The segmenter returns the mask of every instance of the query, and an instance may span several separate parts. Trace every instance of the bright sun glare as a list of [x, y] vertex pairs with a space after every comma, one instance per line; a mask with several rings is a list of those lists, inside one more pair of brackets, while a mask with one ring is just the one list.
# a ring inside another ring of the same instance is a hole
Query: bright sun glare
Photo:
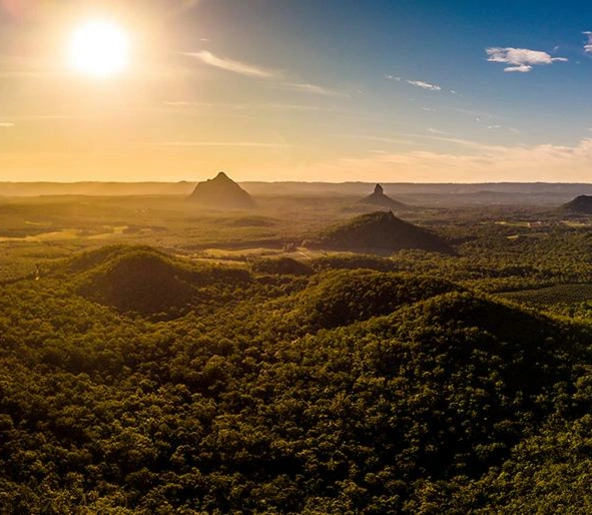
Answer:
[[70, 41], [69, 52], [69, 63], [74, 70], [85, 75], [98, 78], [106, 78], [120, 74], [129, 66], [130, 52], [130, 45], [129, 36], [123, 28], [115, 23], [108, 21], [95, 20], [86, 22], [78, 27], [73, 33]]

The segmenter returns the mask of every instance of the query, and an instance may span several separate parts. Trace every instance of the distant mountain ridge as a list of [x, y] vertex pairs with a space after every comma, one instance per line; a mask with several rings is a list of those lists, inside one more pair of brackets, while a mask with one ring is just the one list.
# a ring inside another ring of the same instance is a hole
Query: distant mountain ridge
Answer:
[[[413, 202], [430, 203], [436, 205], [438, 200], [445, 204], [481, 205], [485, 202], [498, 203], [502, 202], [514, 205], [517, 201], [522, 205], [544, 205], [555, 206], [560, 205], [581, 194], [592, 194], [592, 184], [582, 183], [391, 183], [380, 184], [388, 191], [396, 189], [398, 196], [408, 196], [425, 196], [425, 199], [413, 199]], [[168, 182], [164, 181], [110, 182], [91, 181], [63, 182], [38, 181], [36, 182], [0, 182], [0, 197], [75, 196], [96, 196], [113, 197], [136, 196], [189, 196], [195, 187], [195, 181]], [[239, 184], [247, 189], [252, 196], [304, 196], [319, 197], [328, 195], [358, 197], [362, 197], [375, 182], [343, 182], [339, 183], [291, 181], [243, 181]]]

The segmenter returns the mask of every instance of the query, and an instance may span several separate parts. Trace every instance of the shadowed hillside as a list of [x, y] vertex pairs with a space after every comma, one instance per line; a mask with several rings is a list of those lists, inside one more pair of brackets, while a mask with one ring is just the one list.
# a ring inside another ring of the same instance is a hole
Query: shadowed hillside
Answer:
[[391, 252], [402, 249], [419, 249], [440, 252], [451, 252], [451, 249], [445, 240], [424, 229], [395, 217], [392, 212], [375, 212], [357, 217], [345, 223], [329, 228], [310, 241], [305, 242], [305, 246], [312, 248], [382, 253]]
[[592, 214], [592, 196], [586, 195], [580, 195], [569, 202], [563, 205], [561, 208], [562, 211], [575, 213], [586, 214]]
[[55, 274], [75, 273], [75, 288], [82, 295], [90, 300], [112, 307], [121, 312], [131, 312], [146, 316], [159, 314], [166, 318], [182, 314], [202, 304], [225, 302], [227, 295], [227, 291], [239, 285], [244, 286], [249, 280], [248, 271], [225, 267], [197, 266], [181, 261], [149, 247], [113, 246], [85, 253], [73, 259], [61, 269], [56, 270]]
[[352, 323], [388, 314], [405, 305], [453, 291], [462, 291], [459, 287], [449, 282], [406, 274], [383, 273], [366, 270], [350, 270], [348, 271], [334, 271], [322, 276], [300, 294], [297, 309], [302, 320], [312, 328], [329, 328], [348, 325]]

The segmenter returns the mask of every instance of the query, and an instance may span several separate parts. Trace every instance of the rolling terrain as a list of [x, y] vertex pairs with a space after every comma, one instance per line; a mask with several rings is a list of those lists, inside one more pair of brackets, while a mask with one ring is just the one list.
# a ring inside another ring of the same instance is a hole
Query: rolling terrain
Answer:
[[[0, 313], [0, 496], [7, 513], [305, 513], [480, 513], [555, 512], [568, 503], [575, 513], [587, 513], [592, 502], [587, 489], [592, 330], [592, 219], [557, 209], [503, 207], [418, 209], [406, 214], [404, 222], [388, 212], [351, 213], [354, 197], [313, 197], [256, 197], [256, 208], [228, 212], [197, 206], [185, 197], [52, 197], [6, 200], [1, 204]], [[405, 230], [429, 245], [400, 245]], [[333, 244], [320, 247], [301, 245], [315, 236]]]

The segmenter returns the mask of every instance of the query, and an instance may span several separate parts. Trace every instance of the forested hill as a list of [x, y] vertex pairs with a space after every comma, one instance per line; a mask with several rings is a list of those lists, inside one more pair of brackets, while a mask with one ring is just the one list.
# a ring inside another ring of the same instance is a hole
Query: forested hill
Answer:
[[[475, 293], [456, 284], [429, 276], [363, 269], [332, 270], [329, 262], [266, 261], [235, 268], [195, 263], [148, 248], [118, 246], [83, 254], [44, 270], [40, 278], [3, 286], [0, 298], [0, 504], [4, 513], [330, 513], [556, 513], [569, 506], [571, 513], [589, 513], [592, 508], [589, 492], [592, 385], [589, 327], [543, 315]], [[138, 288], [147, 288], [155, 302], [138, 304]]]
[[310, 248], [333, 249], [372, 253], [384, 253], [388, 255], [396, 250], [407, 249], [421, 249], [436, 252], [452, 253], [452, 249], [444, 239], [422, 228], [394, 216], [391, 211], [378, 211], [358, 216], [341, 224], [327, 228], [303, 244]]

